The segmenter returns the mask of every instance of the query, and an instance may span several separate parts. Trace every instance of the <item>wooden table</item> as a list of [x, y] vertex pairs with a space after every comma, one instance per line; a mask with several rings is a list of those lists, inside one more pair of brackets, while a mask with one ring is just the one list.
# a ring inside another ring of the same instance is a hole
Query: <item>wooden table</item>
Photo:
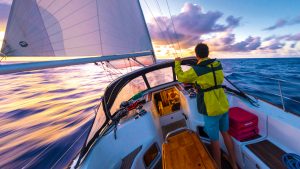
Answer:
[[180, 133], [170, 137], [162, 146], [162, 154], [163, 168], [166, 169], [217, 169], [217, 166], [215, 162], [212, 158], [204, 145], [195, 133], [190, 131], [184, 131]]

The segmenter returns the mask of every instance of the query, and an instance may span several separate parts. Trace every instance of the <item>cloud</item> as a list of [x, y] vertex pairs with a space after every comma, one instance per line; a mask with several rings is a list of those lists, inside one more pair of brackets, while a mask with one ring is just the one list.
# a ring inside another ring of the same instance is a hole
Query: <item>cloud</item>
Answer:
[[279, 42], [279, 40], [292, 41], [300, 41], [300, 33], [296, 33], [298, 34], [289, 34], [278, 36], [273, 35], [268, 37], [264, 39], [264, 41], [268, 41], [274, 39], [278, 40]]
[[290, 48], [295, 48], [297, 44], [298, 43], [294, 43], [290, 45]]
[[260, 37], [255, 37], [249, 36], [248, 38], [243, 41], [236, 43], [232, 45], [231, 46], [231, 51], [236, 51], [240, 52], [241, 51], [245, 52], [246, 51], [250, 51], [258, 49], [259, 46], [260, 48], [261, 42], [261, 41]]
[[285, 43], [282, 43], [280, 40], [274, 39], [273, 40], [267, 41], [266, 42], [263, 48], [262, 46], [260, 49], [265, 50], [273, 50], [282, 49], [285, 45]]
[[[186, 3], [182, 8], [180, 13], [172, 16], [172, 18], [165, 16], [159, 16], [149, 22], [148, 26], [155, 48], [159, 48], [160, 53], [167, 53], [171, 55], [176, 51], [179, 52], [179, 44], [185, 56], [194, 55], [193, 47], [199, 42], [203, 42], [208, 44], [213, 55], [220, 54], [237, 54], [249, 56], [249, 53], [264, 56], [276, 54], [279, 53], [284, 54], [284, 52], [290, 51], [294, 52], [298, 48], [297, 43], [300, 39], [300, 34], [286, 35], [275, 35], [264, 38], [257, 36], [249, 36], [242, 40], [237, 41], [235, 30], [240, 24], [242, 17], [226, 16], [220, 11], [203, 11], [201, 6], [189, 3]], [[280, 20], [274, 25], [267, 29], [276, 29], [291, 24], [295, 24], [300, 22], [300, 17], [296, 17], [290, 20]], [[174, 23], [176, 31], [174, 31], [173, 24]]]
[[[199, 5], [189, 3], [185, 3], [178, 15], [173, 15], [171, 21], [171, 18], [163, 16], [157, 17], [151, 21], [148, 25], [151, 36], [153, 40], [156, 44], [166, 45], [171, 43], [175, 43], [178, 39], [181, 47], [186, 48], [192, 47], [198, 42], [199, 42], [202, 35], [219, 32], [225, 32], [239, 26], [241, 18], [240, 17], [228, 16], [226, 19], [226, 24], [222, 24], [218, 23], [219, 19], [223, 16], [223, 13], [219, 11], [210, 11], [204, 12]], [[175, 32], [173, 26], [173, 22], [175, 27]]]
[[300, 41], [300, 33], [292, 35], [286, 35], [286, 40], [291, 41]]
[[283, 27], [290, 25], [300, 24], [300, 15], [291, 19], [281, 19], [277, 20], [275, 24], [271, 26], [264, 29], [262, 30], [273, 30]]
[[235, 35], [231, 33], [224, 33], [220, 35], [207, 40], [207, 43], [210, 44], [210, 45], [214, 51], [218, 51], [235, 52], [247, 52], [251, 51], [256, 50], [261, 46], [261, 38], [259, 37], [254, 37], [250, 36], [246, 38], [246, 39], [242, 41], [236, 42]]

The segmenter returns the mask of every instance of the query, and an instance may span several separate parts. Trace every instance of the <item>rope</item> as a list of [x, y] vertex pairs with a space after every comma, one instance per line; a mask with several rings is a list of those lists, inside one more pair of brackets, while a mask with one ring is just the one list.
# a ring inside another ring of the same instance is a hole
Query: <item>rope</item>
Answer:
[[83, 138], [81, 137], [85, 135], [84, 134], [88, 131], [89, 127], [87, 127], [82, 134], [78, 137], [77, 138], [71, 145], [62, 155], [52, 166], [51, 169], [55, 168], [55, 167], [63, 158], [71, 149], [75, 144], [76, 143], [81, 139], [79, 138]]
[[287, 169], [300, 169], [300, 156], [296, 154], [290, 153], [286, 153], [288, 154], [284, 154], [282, 157], [282, 159], [281, 159], [283, 163]]
[[[162, 34], [166, 40], [168, 45], [172, 44], [170, 45], [172, 46], [174, 50], [174, 55], [175, 53], [176, 57], [178, 57], [177, 53], [175, 49], [174, 42], [173, 44], [172, 38], [169, 39], [168, 37], [170, 36], [166, 37], [165, 36], [164, 32], [163, 32], [161, 27], [154, 15], [151, 9], [146, 1], [147, 0], [144, 0], [144, 1], [154, 20], [158, 26], [159, 29]], [[170, 43], [169, 41], [170, 39]]]
[[129, 63], [131, 72], [132, 72], [132, 67], [131, 62], [129, 57], [128, 59]]
[[171, 13], [169, 5], [168, 0], [166, 0], [166, 2], [168, 9], [170, 17], [173, 27], [176, 38], [177, 43], [180, 50], [181, 58], [182, 56], [182, 52], [180, 44], [178, 39], [178, 35], [176, 31], [175, 27]]
[[[107, 76], [107, 72], [104, 66], [104, 63], [102, 61], [101, 64], [106, 76]], [[109, 73], [110, 76], [109, 76], [111, 79], [110, 83], [111, 82], [113, 81], [112, 75]]]
[[1, 61], [6, 60], [7, 56], [0, 51], [0, 55], [1, 57], [0, 62], [3, 62]]

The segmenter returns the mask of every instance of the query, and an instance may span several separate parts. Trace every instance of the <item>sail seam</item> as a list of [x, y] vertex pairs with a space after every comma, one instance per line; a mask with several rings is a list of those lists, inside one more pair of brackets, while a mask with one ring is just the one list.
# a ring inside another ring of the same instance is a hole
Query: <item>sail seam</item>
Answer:
[[[45, 26], [45, 22], [44, 21], [42, 15], [40, 11], [40, 8], [39, 8], [37, 3], [36, 3], [38, 10], [37, 10], [39, 14], [42, 19], [43, 25], [44, 28]], [[48, 30], [47, 32], [46, 27], [45, 29], [46, 31], [45, 31], [47, 35], [48, 39], [48, 41], [51, 41], [49, 35]], [[53, 55], [55, 55], [55, 52], [53, 48], [52, 44], [50, 44], [50, 47], [52, 50]]]
[[103, 55], [103, 49], [102, 42], [102, 38], [101, 29], [102, 31], [100, 21], [99, 9], [99, 5], [98, 0], [96, 0], [96, 4], [97, 16], [98, 27], [99, 29], [98, 28], [99, 32], [100, 48], [101, 50], [100, 54]]

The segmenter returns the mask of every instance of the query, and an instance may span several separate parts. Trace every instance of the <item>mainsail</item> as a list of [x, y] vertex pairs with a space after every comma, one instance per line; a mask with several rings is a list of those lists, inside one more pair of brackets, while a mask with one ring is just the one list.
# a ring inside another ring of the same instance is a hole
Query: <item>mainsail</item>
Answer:
[[[93, 56], [112, 56], [107, 59], [112, 60], [119, 59], [119, 56], [125, 54], [130, 58], [131, 54], [135, 54], [133, 61], [137, 64], [148, 65], [155, 62], [155, 58], [153, 54], [144, 56], [143, 52], [153, 51], [153, 49], [142, 11], [138, 0], [25, 0], [14, 0], [13, 3], [1, 52], [9, 56], [48, 56], [49, 58], [57, 56], [65, 56], [69, 57], [82, 56], [86, 58]], [[125, 67], [124, 62], [119, 62], [116, 67]], [[135, 53], [142, 53], [141, 57], [137, 57]]]

